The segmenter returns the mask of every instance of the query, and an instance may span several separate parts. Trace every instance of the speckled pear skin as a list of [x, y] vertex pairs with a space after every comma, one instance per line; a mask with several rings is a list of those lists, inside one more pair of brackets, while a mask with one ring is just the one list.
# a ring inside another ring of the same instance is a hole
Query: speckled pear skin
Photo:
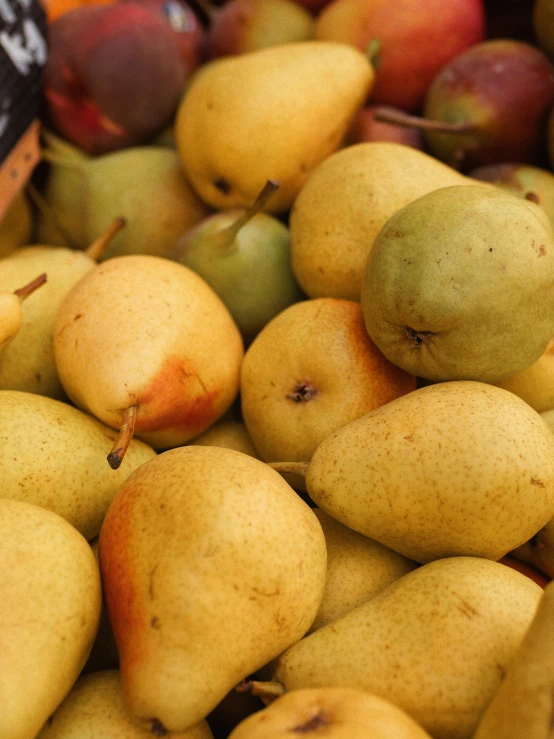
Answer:
[[34, 739], [44, 723], [70, 690], [85, 663], [96, 633], [101, 607], [100, 579], [97, 562], [87, 541], [66, 521], [52, 512], [27, 503], [0, 498], [0, 591], [0, 692], [2, 696], [2, 710], [0, 714], [0, 736], [12, 739]]
[[[128, 711], [124, 703], [119, 673], [117, 670], [107, 670], [80, 677], [66, 699], [47, 722], [37, 739], [144, 739], [155, 734], [146, 732], [143, 724]], [[172, 733], [170, 739], [214, 739], [206, 720], [195, 726], [183, 732]]]
[[498, 559], [533, 536], [554, 514], [554, 436], [540, 415], [512, 393], [484, 383], [457, 381], [424, 387], [371, 412], [327, 437], [315, 451], [307, 472], [306, 486], [311, 499], [324, 511], [342, 523], [408, 557], [422, 563], [442, 557], [466, 555]]
[[120, 654], [121, 677], [127, 706], [146, 722], [155, 718], [169, 731], [181, 731], [201, 720], [242, 680], [273, 659], [306, 633], [316, 614], [325, 585], [326, 553], [324, 536], [317, 518], [280, 475], [262, 462], [240, 452], [214, 447], [186, 446], [163, 453], [128, 477], [111, 505], [100, 532], [99, 553], [106, 603]]
[[157, 455], [151, 448], [139, 440], [133, 440], [118, 471], [111, 470], [104, 460], [118, 433], [97, 420], [66, 403], [30, 393], [6, 390], [0, 390], [0, 458], [4, 461], [0, 466], [0, 488], [2, 497], [23, 501], [49, 509], [66, 519], [88, 539], [95, 537], [99, 532], [105, 514], [120, 485], [140, 465]]
[[158, 450], [183, 444], [206, 429], [226, 412], [238, 392], [240, 367], [243, 353], [242, 337], [227, 308], [205, 281], [190, 269], [168, 259], [144, 255], [130, 255], [110, 259], [98, 266], [72, 289], [59, 309], [54, 330], [54, 350], [59, 376], [68, 395], [78, 407], [89, 412], [113, 428], [120, 428], [124, 408], [138, 405], [134, 434]]
[[13, 339], [21, 327], [22, 321], [22, 317], [21, 302], [18, 296], [12, 292], [0, 292], [0, 355]]
[[387, 699], [407, 712], [436, 739], [471, 739], [481, 714], [498, 688], [506, 669], [530, 625], [543, 591], [529, 578], [502, 564], [475, 557], [455, 557], [432, 562], [405, 575], [372, 599], [295, 644], [279, 658], [274, 677], [288, 690], [332, 685], [363, 689]]

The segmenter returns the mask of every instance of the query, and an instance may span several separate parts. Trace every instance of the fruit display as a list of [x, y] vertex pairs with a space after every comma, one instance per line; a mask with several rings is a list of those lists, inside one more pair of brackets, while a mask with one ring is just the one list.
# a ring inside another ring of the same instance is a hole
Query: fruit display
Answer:
[[[0, 739], [319, 739], [552, 739], [554, 687], [554, 0], [41, 0], [48, 20], [48, 54], [42, 75], [38, 163], [7, 196], [0, 187], [0, 593]], [[0, 1], [0, 25], [16, 11], [17, 0]], [[39, 61], [23, 36], [29, 65]]]

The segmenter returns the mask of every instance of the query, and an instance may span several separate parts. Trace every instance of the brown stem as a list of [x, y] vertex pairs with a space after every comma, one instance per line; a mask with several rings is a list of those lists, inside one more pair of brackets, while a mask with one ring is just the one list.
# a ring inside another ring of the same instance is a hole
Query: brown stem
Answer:
[[309, 465], [308, 463], [298, 462], [277, 462], [275, 463], [268, 463], [268, 467], [269, 466], [281, 474], [295, 474], [305, 478]]
[[110, 452], [107, 457], [108, 462], [111, 468], [115, 470], [119, 468], [133, 436], [137, 410], [137, 406], [131, 406], [124, 410], [122, 416], [122, 422], [118, 436]]
[[284, 686], [280, 683], [275, 681], [269, 681], [265, 682], [252, 680], [245, 680], [234, 689], [238, 692], [249, 693], [249, 694], [271, 700], [275, 699], [284, 694], [285, 690]]
[[47, 282], [47, 277], [46, 273], [43, 273], [26, 285], [14, 291], [14, 294], [18, 296], [22, 302], [28, 295], [29, 295], [42, 285]]
[[57, 215], [42, 195], [31, 181], [28, 181], [25, 187], [25, 190], [44, 219], [50, 222], [58, 232], [66, 246], [75, 249], [80, 248], [73, 240], [69, 234], [59, 221]]
[[105, 232], [98, 238], [85, 250], [85, 254], [95, 261], [99, 259], [107, 246], [118, 233], [125, 227], [126, 223], [125, 219], [121, 217], [115, 219]]
[[385, 106], [380, 106], [375, 109], [374, 116], [374, 120], [386, 122], [405, 127], [414, 128], [423, 131], [450, 133], [463, 133], [474, 132], [478, 130], [478, 126], [473, 122], [466, 122], [454, 124], [424, 118], [417, 116], [411, 115], [399, 110]]
[[264, 186], [254, 201], [236, 221], [222, 231], [221, 234], [225, 234], [225, 246], [232, 246], [237, 235], [241, 228], [255, 215], [261, 211], [279, 187], [279, 182], [269, 179]]

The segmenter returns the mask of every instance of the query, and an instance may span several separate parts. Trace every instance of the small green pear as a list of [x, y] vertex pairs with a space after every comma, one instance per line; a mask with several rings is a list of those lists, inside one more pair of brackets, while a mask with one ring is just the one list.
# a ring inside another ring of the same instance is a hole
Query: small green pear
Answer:
[[249, 209], [234, 209], [212, 215], [188, 231], [181, 240], [176, 255], [177, 260], [200, 274], [217, 293], [226, 305], [245, 338], [251, 339], [274, 317], [288, 306], [300, 300], [302, 295], [291, 268], [290, 255], [290, 235], [286, 226], [273, 216], [260, 212], [278, 187], [277, 183], [269, 181]]
[[69, 692], [85, 663], [97, 630], [101, 604], [101, 587], [98, 566], [90, 546], [78, 531], [61, 517], [43, 508], [20, 501], [0, 498], [0, 589], [2, 593], [0, 604], [0, 692], [2, 696], [2, 710], [0, 714], [0, 736], [11, 739], [34, 739], [49, 717]]
[[12, 292], [0, 292], [0, 354], [5, 349], [17, 334], [21, 328], [23, 317], [21, 304], [23, 300], [46, 282], [46, 275], [44, 273], [26, 285]]

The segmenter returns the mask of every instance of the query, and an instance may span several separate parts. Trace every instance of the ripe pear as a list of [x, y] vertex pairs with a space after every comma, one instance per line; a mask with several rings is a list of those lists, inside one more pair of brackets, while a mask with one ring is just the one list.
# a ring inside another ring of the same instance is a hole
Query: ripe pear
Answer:
[[23, 318], [22, 308], [21, 304], [25, 298], [46, 282], [46, 274], [43, 273], [26, 285], [12, 292], [0, 292], [0, 354], [5, 349], [21, 329]]
[[311, 633], [324, 626], [355, 607], [369, 600], [396, 580], [417, 567], [415, 562], [343, 525], [319, 509], [314, 510], [324, 532], [327, 550], [327, 570], [324, 594], [316, 617], [310, 629]]
[[67, 295], [58, 312], [54, 332], [55, 359], [61, 381], [68, 395], [77, 407], [87, 411], [113, 428], [121, 428], [120, 438], [109, 456], [110, 464], [116, 468], [135, 429], [139, 437], [157, 449], [183, 444], [205, 430], [226, 412], [237, 395], [243, 348], [240, 332], [223, 303], [203, 279], [186, 267], [164, 258], [144, 255], [128, 255], [108, 260], [86, 275]]
[[362, 290], [362, 307], [366, 327], [371, 338], [389, 360], [412, 374], [432, 380], [473, 380], [496, 382], [526, 370], [542, 355], [554, 333], [554, 231], [537, 205], [502, 191], [462, 185], [431, 192], [408, 205], [389, 219], [376, 238], [367, 261]]
[[69, 692], [85, 663], [97, 630], [101, 603], [100, 577], [96, 560], [88, 543], [68, 522], [52, 512], [24, 502], [0, 498], [0, 537], [2, 544], [0, 555], [0, 587], [2, 594], [0, 609], [0, 692], [2, 696], [2, 710], [0, 716], [0, 736], [11, 739], [34, 739], [44, 723]]
[[306, 488], [315, 504], [339, 522], [420, 563], [458, 554], [498, 559], [536, 534], [554, 515], [554, 436], [543, 419], [521, 399], [509, 392], [484, 383], [457, 381], [423, 387], [371, 412], [331, 434], [318, 446], [307, 468]]
[[30, 207], [23, 193], [20, 193], [14, 200], [0, 221], [0, 258], [8, 255], [15, 249], [28, 242], [31, 235], [32, 221], [32, 216]]
[[301, 299], [302, 294], [293, 274], [290, 259], [290, 234], [286, 226], [278, 219], [260, 211], [278, 189], [278, 184], [269, 180], [249, 209], [233, 209], [215, 214], [202, 221], [187, 232], [180, 241], [176, 255], [177, 260], [200, 274], [217, 293], [228, 308], [245, 338], [251, 339], [274, 317], [287, 307]]
[[0, 388], [30, 392], [62, 400], [67, 399], [59, 379], [54, 359], [53, 334], [55, 317], [64, 297], [79, 279], [96, 266], [96, 260], [102, 249], [124, 224], [118, 220], [84, 252], [63, 247], [59, 248], [40, 244], [22, 247], [0, 261], [0, 291], [13, 291], [43, 272], [48, 276], [46, 285], [26, 299], [22, 325], [17, 334], [0, 356]]
[[74, 407], [62, 402], [35, 394], [0, 389], [0, 426], [3, 430], [0, 440], [0, 457], [4, 460], [0, 468], [0, 487], [2, 497], [28, 502], [51, 510], [66, 519], [88, 540], [98, 535], [105, 514], [119, 487], [132, 471], [157, 455], [150, 447], [136, 439], [132, 441], [123, 464], [116, 473], [105, 464], [105, 457], [116, 440], [117, 432]]
[[107, 606], [119, 650], [122, 681], [126, 704], [148, 725], [154, 722], [169, 731], [183, 731], [205, 717], [235, 685], [285, 650], [304, 635], [315, 617], [323, 593], [326, 565], [325, 537], [313, 512], [271, 468], [245, 454], [233, 450], [210, 447], [188, 446], [168, 451], [142, 466], [122, 485], [105, 518], [99, 538], [100, 563]]
[[[127, 709], [124, 703], [119, 672], [115, 670], [106, 670], [80, 677], [67, 697], [46, 723], [37, 739], [129, 739], [145, 739], [144, 726]], [[170, 739], [214, 739], [206, 720], [202, 722], [183, 732], [172, 733]], [[153, 730], [151, 736], [163, 736]]]
[[191, 81], [178, 110], [175, 127], [175, 136], [186, 176], [204, 201], [217, 209], [248, 206], [269, 178], [280, 182], [279, 190], [266, 207], [272, 212], [279, 213], [288, 209], [314, 167], [339, 147], [353, 116], [365, 100], [373, 82], [374, 72], [368, 56], [346, 44], [317, 41], [305, 41], [284, 44], [212, 61]]
[[291, 646], [278, 660], [274, 679], [287, 690], [333, 686], [363, 689], [382, 697], [405, 711], [436, 739], [470, 739], [481, 715], [497, 689], [534, 616], [543, 590], [528, 577], [504, 565], [475, 557], [455, 557], [432, 562], [405, 575], [372, 599]]
[[228, 739], [290, 739], [292, 732], [308, 738], [324, 735], [330, 739], [413, 739], [431, 739], [430, 735], [402, 710], [388, 701], [362, 690], [338, 687], [319, 688], [294, 690], [283, 695], [263, 710], [252, 715], [238, 725]]
[[307, 295], [313, 298], [325, 296], [359, 301], [364, 270], [368, 255], [379, 230], [396, 211], [424, 194], [440, 188], [473, 181], [426, 154], [404, 145], [387, 142], [369, 142], [348, 147], [330, 156], [315, 168], [294, 202], [290, 217], [292, 266], [298, 282]]
[[541, 414], [554, 408], [554, 339], [551, 339], [544, 352], [535, 363], [522, 372], [495, 384], [517, 395]]
[[260, 457], [268, 462], [287, 461], [308, 461], [318, 445], [326, 436], [371, 410], [415, 389], [416, 379], [388, 362], [367, 336], [359, 303], [331, 298], [321, 298], [296, 303], [280, 313], [258, 335], [246, 352], [241, 371], [241, 402], [244, 421]]
[[190, 444], [195, 445], [220, 447], [237, 450], [258, 459], [258, 454], [254, 446], [251, 438], [243, 422], [228, 420], [221, 420], [212, 426], [206, 431], [194, 438]]

